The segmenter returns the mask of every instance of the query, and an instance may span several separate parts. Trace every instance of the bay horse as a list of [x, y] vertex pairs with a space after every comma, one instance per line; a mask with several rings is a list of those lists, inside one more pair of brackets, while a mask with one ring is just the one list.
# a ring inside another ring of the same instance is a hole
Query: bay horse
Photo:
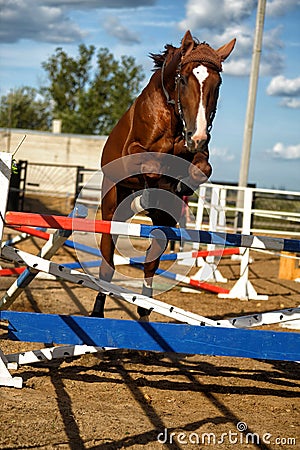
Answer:
[[[215, 114], [221, 81], [222, 62], [229, 56], [235, 46], [235, 39], [215, 50], [206, 43], [200, 43], [187, 30], [179, 48], [167, 44], [163, 53], [150, 55], [154, 61], [154, 73], [149, 82], [130, 108], [121, 118], [110, 134], [103, 149], [101, 164], [103, 175], [101, 211], [103, 220], [125, 221], [141, 210], [146, 210], [154, 225], [175, 226], [178, 221], [182, 205], [182, 197], [190, 195], [204, 182], [210, 177], [212, 170], [209, 160], [209, 148], [210, 132]], [[153, 277], [159, 265], [160, 257], [168, 243], [154, 238], [146, 253], [142, 294], [151, 297]], [[101, 280], [111, 281], [114, 271], [114, 258], [115, 241], [111, 235], [103, 233], [101, 241], [102, 262], [99, 275]], [[91, 316], [104, 317], [105, 293], [98, 293]], [[147, 309], [138, 307], [139, 319], [147, 321], [150, 313]]]

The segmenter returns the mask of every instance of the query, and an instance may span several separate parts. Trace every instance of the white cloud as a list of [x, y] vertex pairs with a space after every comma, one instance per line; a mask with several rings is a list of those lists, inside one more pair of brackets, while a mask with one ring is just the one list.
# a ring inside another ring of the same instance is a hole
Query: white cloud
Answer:
[[211, 40], [212, 45], [216, 48], [220, 47], [234, 38], [237, 38], [237, 42], [233, 52], [231, 56], [235, 55], [242, 56], [246, 53], [247, 54], [252, 51], [253, 41], [253, 31], [249, 29], [248, 25], [242, 24], [236, 24], [232, 25], [228, 25], [224, 31], [220, 33], [215, 33], [212, 37], [212, 42]]
[[213, 147], [210, 149], [210, 153], [211, 157], [217, 157], [219, 161], [231, 161], [235, 159], [235, 155], [229, 152], [230, 151], [226, 148], [221, 148]]
[[289, 79], [283, 76], [284, 75], [280, 75], [273, 78], [269, 84], [266, 90], [268, 95], [281, 97], [280, 105], [286, 107], [294, 109], [300, 108], [300, 77], [295, 78], [293, 79]]
[[293, 145], [287, 146], [280, 142], [279, 142], [277, 143], [276, 143], [271, 151], [271, 155], [276, 158], [291, 160], [300, 159], [300, 144]]
[[[230, 41], [233, 37], [237, 37], [237, 42], [233, 52], [228, 60], [224, 64], [224, 72], [231, 75], [238, 76], [244, 76], [249, 75], [251, 68], [253, 45], [253, 36], [254, 30], [245, 24], [237, 24], [232, 26], [228, 26], [223, 33], [214, 35], [212, 39], [212, 45], [217, 48], [225, 43]], [[281, 27], [277, 27], [266, 31], [264, 34], [262, 55], [260, 65], [260, 74], [264, 76], [274, 74], [280, 73], [283, 69], [284, 64], [283, 55], [281, 50], [283, 45], [280, 39]]]
[[294, 109], [300, 108], [300, 98], [296, 98], [284, 97], [280, 103], [281, 106], [283, 106]]
[[268, 15], [273, 16], [280, 16], [284, 15], [288, 11], [295, 8], [300, 5], [300, 1], [298, 0], [268, 0], [266, 4], [266, 11]]
[[43, 3], [51, 6], [58, 6], [71, 9], [84, 10], [90, 9], [105, 8], [119, 8], [117, 9], [126, 8], [132, 8], [142, 6], [149, 6], [154, 5], [156, 0], [103, 0], [44, 0]]
[[184, 30], [189, 29], [193, 30], [207, 28], [213, 28], [222, 32], [229, 24], [238, 23], [251, 15], [256, 4], [256, 0], [250, 0], [246, 1], [242, 0], [188, 0], [186, 7], [186, 18], [179, 23], [179, 27]]
[[39, 3], [33, 0], [10, 0], [2, 7], [1, 14], [1, 25], [0, 38], [2, 43], [13, 43], [23, 39], [29, 39], [39, 41], [57, 43], [61, 42], [66, 43], [82, 39], [84, 35], [83, 31], [73, 22], [66, 16], [61, 8], [54, 6], [50, 6]]
[[229, 74], [227, 75], [239, 76], [248, 75], [250, 71], [251, 62], [250, 58], [240, 58], [238, 59], [229, 61], [229, 62], [224, 63], [224, 73]]
[[107, 18], [106, 19], [103, 25], [103, 27], [107, 33], [116, 38], [121, 42], [125, 44], [130, 45], [138, 43], [140, 43], [138, 36], [127, 28], [122, 25], [119, 20], [116, 16], [111, 16]]
[[267, 88], [267, 92], [269, 95], [276, 96], [299, 96], [300, 94], [300, 77], [292, 79], [285, 78], [282, 74], [273, 78]]
[[108, 1], [102, 0], [64, 0], [60, 1], [56, 0], [1, 0], [1, 22], [0, 39], [2, 43], [15, 43], [22, 39], [27, 39], [38, 42], [59, 43], [71, 43], [80, 41], [87, 35], [68, 15], [71, 10], [86, 10], [106, 8], [107, 9], [117, 8], [121, 9], [143, 6], [151, 6], [155, 4], [155, 0], [112, 0]]

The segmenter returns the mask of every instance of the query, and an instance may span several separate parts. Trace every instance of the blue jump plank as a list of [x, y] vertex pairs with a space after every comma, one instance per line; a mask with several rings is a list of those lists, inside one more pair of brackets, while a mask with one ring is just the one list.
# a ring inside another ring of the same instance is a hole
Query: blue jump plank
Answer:
[[300, 333], [258, 330], [236, 329], [194, 326], [182, 324], [160, 323], [149, 323], [111, 319], [103, 319], [79, 316], [56, 315], [7, 311], [0, 311], [0, 319], [9, 321], [8, 329], [9, 339], [27, 342], [41, 342], [47, 344], [84, 344], [102, 347], [111, 347], [126, 349], [193, 354], [240, 357], [275, 360], [300, 361]]

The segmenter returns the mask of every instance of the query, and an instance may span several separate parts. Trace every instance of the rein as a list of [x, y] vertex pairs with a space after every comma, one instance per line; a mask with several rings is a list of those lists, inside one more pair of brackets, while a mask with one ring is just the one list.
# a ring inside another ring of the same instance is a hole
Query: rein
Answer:
[[[181, 63], [179, 63], [179, 64], [176, 71], [175, 84], [175, 92], [177, 88], [177, 108], [179, 116], [183, 126], [183, 130], [182, 133], [184, 138], [186, 138], [186, 135], [187, 129], [182, 109], [180, 99], [180, 93], [179, 84], [181, 76], [180, 71], [181, 67]], [[167, 104], [170, 105], [174, 105], [175, 107], [176, 103], [175, 100], [170, 98], [170, 96], [165, 86], [164, 81], [164, 72], [166, 65], [166, 60], [164, 60], [161, 71], [161, 81], [162, 89], [165, 95]]]

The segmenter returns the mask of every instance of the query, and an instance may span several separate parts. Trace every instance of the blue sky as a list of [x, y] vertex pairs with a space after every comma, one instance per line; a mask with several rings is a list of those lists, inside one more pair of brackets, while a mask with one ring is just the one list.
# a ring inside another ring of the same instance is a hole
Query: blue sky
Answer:
[[[122, 55], [134, 56], [137, 63], [142, 65], [147, 81], [151, 75], [152, 63], [147, 54], [161, 51], [166, 43], [178, 46], [186, 30], [190, 29], [194, 36], [216, 48], [237, 37], [236, 48], [224, 66], [221, 93], [210, 146], [213, 169], [212, 181], [237, 181], [243, 142], [244, 127], [257, 4], [256, 0], [87, 0], [0, 0], [0, 95], [5, 95], [10, 90], [25, 85], [38, 87], [46, 82], [41, 63], [53, 54], [56, 47], [63, 47], [68, 54], [75, 56], [79, 43], [92, 44], [98, 48], [107, 46], [117, 59]], [[263, 47], [256, 108], [249, 177], [249, 182], [255, 182], [260, 187], [272, 187], [300, 191], [300, 26], [300, 0], [267, 0]]]

